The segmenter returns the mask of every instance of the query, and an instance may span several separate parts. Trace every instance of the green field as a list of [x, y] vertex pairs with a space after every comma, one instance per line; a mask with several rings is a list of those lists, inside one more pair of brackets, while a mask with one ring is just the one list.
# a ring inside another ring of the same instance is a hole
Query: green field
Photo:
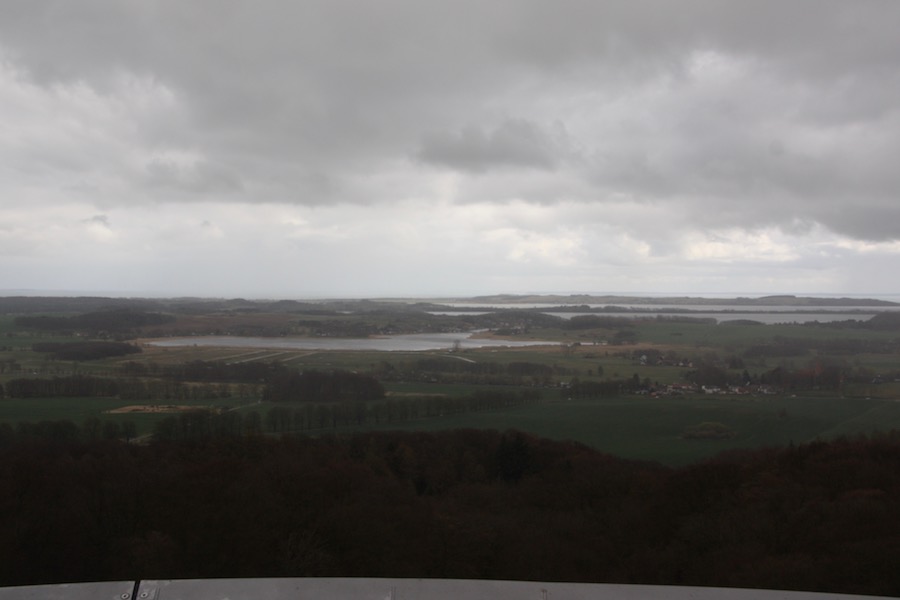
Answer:
[[[900, 403], [884, 400], [844, 399], [808, 397], [767, 397], [709, 396], [666, 398], [628, 396], [601, 400], [551, 402], [499, 411], [463, 414], [405, 423], [380, 425], [379, 429], [418, 430], [429, 431], [458, 428], [517, 429], [553, 439], [577, 441], [608, 453], [627, 458], [656, 461], [671, 465], [683, 465], [707, 458], [725, 450], [799, 444], [817, 439], [900, 428]], [[735, 432], [734, 438], [719, 440], [682, 439], [685, 429], [705, 422], [720, 422]]]

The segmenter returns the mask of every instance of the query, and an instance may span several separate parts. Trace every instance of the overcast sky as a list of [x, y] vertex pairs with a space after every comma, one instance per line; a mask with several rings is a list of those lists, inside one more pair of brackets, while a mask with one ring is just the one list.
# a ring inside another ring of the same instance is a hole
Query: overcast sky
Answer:
[[428, 296], [547, 292], [713, 294], [809, 293], [886, 295], [900, 292], [900, 6], [897, 0], [620, 0], [353, 0], [4, 0], [0, 5], [0, 289], [266, 298]]

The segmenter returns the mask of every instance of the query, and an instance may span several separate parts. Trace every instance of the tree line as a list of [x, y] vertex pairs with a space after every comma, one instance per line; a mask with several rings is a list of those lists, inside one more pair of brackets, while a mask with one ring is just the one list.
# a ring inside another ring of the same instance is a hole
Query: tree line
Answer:
[[99, 337], [103, 335], [120, 335], [126, 337], [135, 333], [139, 328], [152, 325], [159, 325], [174, 322], [176, 318], [172, 315], [124, 308], [118, 308], [110, 310], [103, 310], [68, 316], [26, 315], [16, 317], [15, 324], [17, 328], [42, 332], [88, 332], [94, 337]]
[[0, 386], [0, 397], [19, 398], [77, 398], [100, 397], [117, 398], [125, 400], [156, 400], [160, 401], [217, 399], [236, 396], [242, 398], [258, 396], [257, 386], [220, 384], [198, 384], [159, 379], [113, 378], [76, 374], [76, 375], [56, 377], [15, 378]]
[[458, 357], [437, 356], [418, 359], [400, 363], [383, 361], [375, 367], [374, 373], [381, 381], [417, 381], [437, 383], [462, 383], [480, 385], [505, 385], [512, 386], [535, 385], [552, 385], [558, 377], [572, 375], [574, 370], [560, 366], [526, 361], [515, 361], [508, 363], [489, 361], [476, 361]]
[[[385, 398], [384, 387], [372, 376], [338, 370], [327, 372], [311, 371], [297, 372], [276, 364], [234, 365], [192, 364], [167, 367], [158, 370], [154, 378], [131, 375], [126, 377], [101, 377], [81, 374], [59, 377], [14, 378], [0, 388], [0, 397], [25, 398], [58, 397], [115, 397], [138, 400], [146, 399], [173, 400], [224, 398], [234, 396], [247, 397], [260, 392], [265, 400], [275, 402], [334, 402], [351, 401], [368, 402]], [[126, 366], [122, 373], [134, 373], [134, 368]]]
[[154, 438], [160, 441], [173, 441], [204, 440], [270, 434], [282, 435], [295, 433], [316, 434], [368, 426], [398, 424], [421, 419], [435, 418], [457, 414], [502, 409], [540, 402], [540, 394], [533, 391], [491, 391], [475, 392], [462, 397], [426, 396], [398, 398], [372, 402], [354, 401], [319, 403], [308, 402], [272, 407], [262, 413], [256, 410], [242, 411], [229, 410], [225, 411], [197, 410], [187, 411], [164, 418], [154, 428]]
[[140, 353], [143, 351], [137, 346], [123, 342], [105, 341], [82, 341], [80, 342], [39, 342], [32, 345], [32, 351], [40, 353], [47, 353], [55, 360], [68, 360], [79, 361], [94, 360]]

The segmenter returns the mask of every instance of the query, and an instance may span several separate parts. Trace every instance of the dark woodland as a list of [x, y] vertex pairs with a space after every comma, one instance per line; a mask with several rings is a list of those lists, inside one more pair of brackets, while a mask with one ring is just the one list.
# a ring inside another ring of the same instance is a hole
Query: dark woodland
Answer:
[[900, 595], [900, 570], [895, 569], [900, 550], [900, 436], [895, 434], [815, 443], [782, 449], [736, 453], [685, 468], [674, 469], [610, 457], [577, 444], [551, 441], [516, 432], [374, 433], [322, 438], [241, 436], [137, 445], [114, 441], [85, 442], [75, 426], [2, 427], [0, 481], [0, 585], [77, 581], [215, 577], [328, 576], [430, 577], [700, 585], [819, 590], [888, 595]]

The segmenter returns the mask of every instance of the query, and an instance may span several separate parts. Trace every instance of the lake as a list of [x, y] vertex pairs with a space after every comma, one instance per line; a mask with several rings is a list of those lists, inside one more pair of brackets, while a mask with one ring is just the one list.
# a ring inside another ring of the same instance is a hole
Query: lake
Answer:
[[160, 347], [186, 347], [190, 346], [320, 350], [393, 351], [451, 350], [457, 346], [461, 349], [516, 347], [548, 345], [558, 346], [560, 342], [544, 341], [515, 341], [474, 338], [472, 331], [458, 333], [434, 333], [412, 334], [367, 338], [350, 338], [318, 337], [314, 338], [292, 337], [269, 338], [265, 337], [203, 336], [162, 339], [145, 342], [149, 345]]

